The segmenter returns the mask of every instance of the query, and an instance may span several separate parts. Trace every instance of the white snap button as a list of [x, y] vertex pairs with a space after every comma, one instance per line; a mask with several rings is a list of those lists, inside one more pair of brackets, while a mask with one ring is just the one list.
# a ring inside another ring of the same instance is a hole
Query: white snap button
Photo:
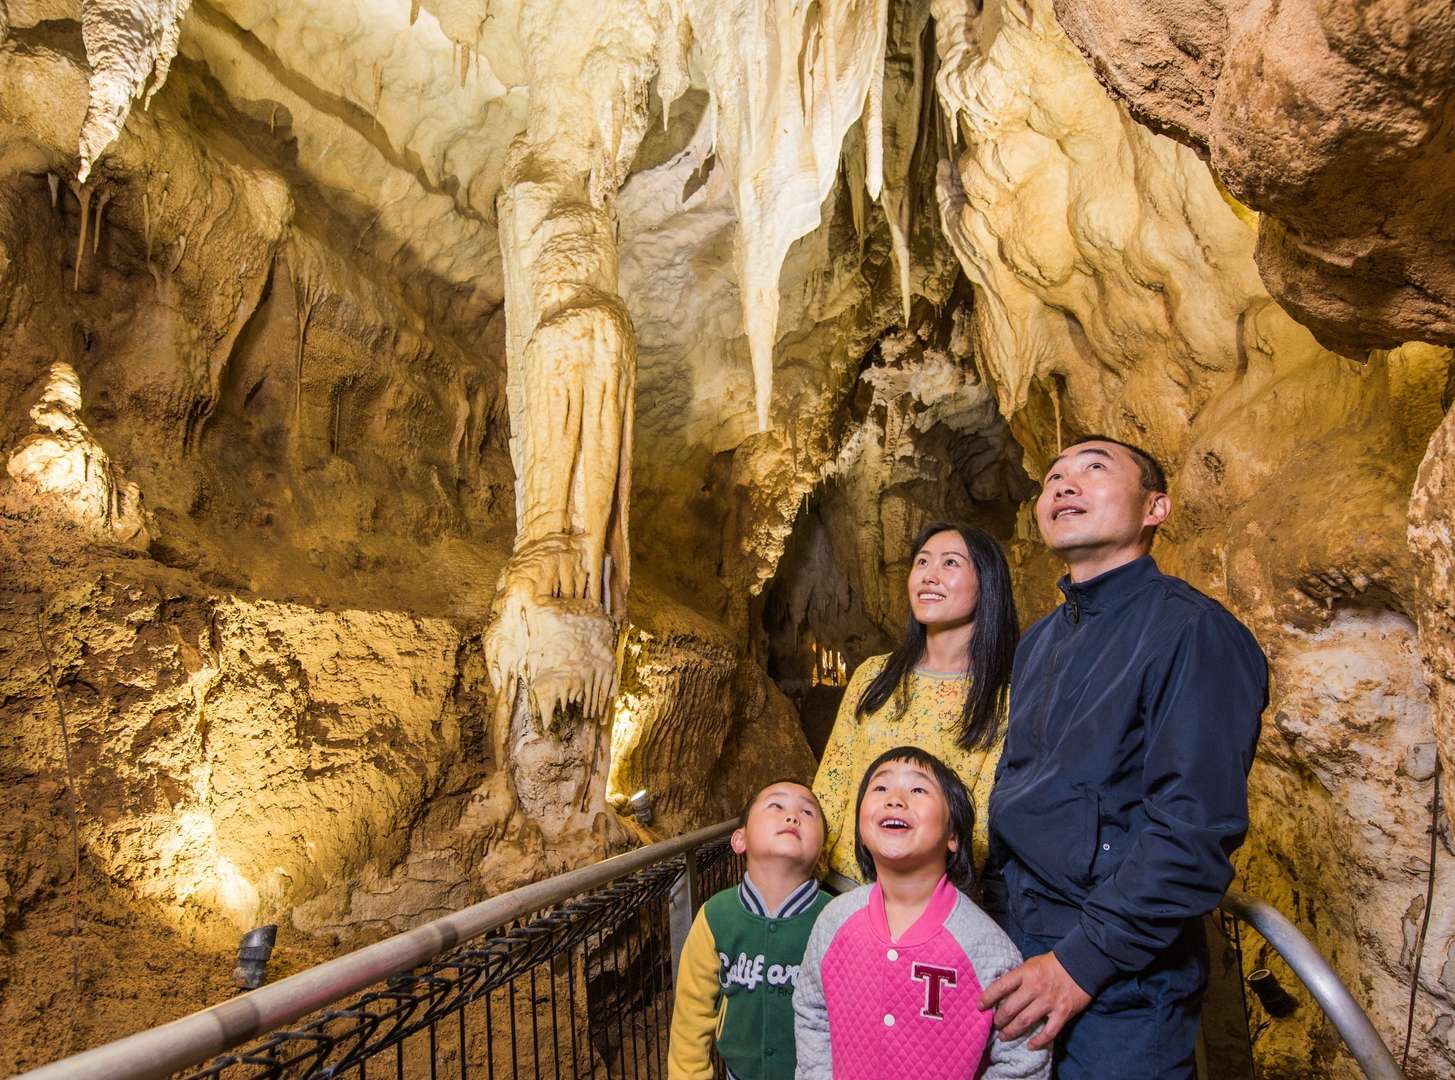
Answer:
[[1110, 843], [1102, 843], [1102, 851], [1110, 851]]
[[895, 1023], [895, 1017], [891, 1014], [886, 1014], [883, 1019], [883, 1022], [886, 1027], [892, 1027]]
[[898, 957], [898, 951], [892, 948], [887, 951], [887, 959], [891, 962], [897, 961]]

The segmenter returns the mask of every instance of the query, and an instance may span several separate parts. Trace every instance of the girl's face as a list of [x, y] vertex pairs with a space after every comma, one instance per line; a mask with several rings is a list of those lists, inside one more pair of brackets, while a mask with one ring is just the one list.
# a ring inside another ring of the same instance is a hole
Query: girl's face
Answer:
[[949, 852], [958, 850], [958, 840], [953, 834], [948, 803], [939, 784], [930, 770], [912, 761], [890, 761], [881, 765], [870, 778], [859, 812], [860, 835], [878, 870], [889, 868], [896, 872], [908, 872], [931, 866], [946, 867]]
[[972, 619], [978, 603], [978, 577], [963, 538], [957, 530], [945, 530], [930, 537], [914, 557], [907, 582], [909, 603], [915, 619], [925, 626], [962, 624]]

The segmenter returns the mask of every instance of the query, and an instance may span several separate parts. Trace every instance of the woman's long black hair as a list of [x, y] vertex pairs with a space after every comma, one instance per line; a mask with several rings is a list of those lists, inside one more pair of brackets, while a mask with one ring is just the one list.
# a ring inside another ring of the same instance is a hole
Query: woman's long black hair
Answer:
[[[1013, 658], [1019, 639], [1019, 626], [1007, 562], [998, 542], [985, 530], [961, 523], [932, 522], [922, 529], [912, 547], [912, 561], [933, 536], [950, 530], [962, 537], [978, 578], [979, 593], [968, 660], [971, 674], [957, 741], [962, 748], [990, 747], [996, 742], [1007, 707]], [[911, 613], [904, 634], [882, 669], [865, 690], [856, 706], [856, 717], [877, 711], [898, 691], [906, 690], [908, 676], [924, 655], [928, 631]]]

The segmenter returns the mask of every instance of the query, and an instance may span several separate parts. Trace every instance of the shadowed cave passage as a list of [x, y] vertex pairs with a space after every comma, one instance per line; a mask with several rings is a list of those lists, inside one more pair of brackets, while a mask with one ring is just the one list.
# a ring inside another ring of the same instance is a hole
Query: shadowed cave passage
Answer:
[[814, 754], [821, 754], [850, 673], [868, 657], [888, 652], [900, 638], [909, 611], [905, 590], [913, 537], [931, 520], [961, 521], [985, 529], [1010, 552], [1017, 539], [1017, 519], [1037, 488], [1025, 475], [1021, 449], [997, 411], [970, 357], [954, 354], [969, 318], [968, 297], [941, 316], [929, 316], [913, 333], [896, 329], [875, 345], [861, 367], [858, 391], [845, 408], [844, 444], [831, 473], [800, 507], [776, 573], [763, 592], [760, 617], [767, 672], [794, 705]]

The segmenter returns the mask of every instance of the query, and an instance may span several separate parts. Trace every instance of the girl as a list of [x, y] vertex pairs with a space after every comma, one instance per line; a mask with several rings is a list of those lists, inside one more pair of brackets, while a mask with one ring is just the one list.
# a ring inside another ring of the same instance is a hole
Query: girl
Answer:
[[986, 806], [1000, 752], [1012, 662], [1020, 632], [1006, 560], [997, 542], [985, 531], [968, 525], [937, 522], [925, 527], [916, 539], [907, 584], [910, 614], [904, 635], [893, 653], [868, 659], [856, 669], [847, 688], [812, 787], [825, 812], [829, 869], [860, 882], [865, 880], [855, 853], [848, 801], [868, 762], [892, 745], [913, 744], [928, 748], [968, 781], [978, 829], [968, 859], [981, 868], [987, 855]]
[[977, 1007], [982, 988], [1022, 961], [1006, 934], [960, 891], [970, 886], [974, 811], [966, 786], [936, 756], [916, 747], [900, 746], [881, 754], [865, 772], [856, 803], [855, 850], [864, 876], [873, 882], [832, 900], [814, 924], [797, 981], [794, 999], [798, 1080], [875, 1080], [912, 1076], [919, 1080], [1048, 1080], [1051, 1054], [1026, 1047], [1030, 1034], [1005, 1042], [992, 1029], [992, 1012]]

